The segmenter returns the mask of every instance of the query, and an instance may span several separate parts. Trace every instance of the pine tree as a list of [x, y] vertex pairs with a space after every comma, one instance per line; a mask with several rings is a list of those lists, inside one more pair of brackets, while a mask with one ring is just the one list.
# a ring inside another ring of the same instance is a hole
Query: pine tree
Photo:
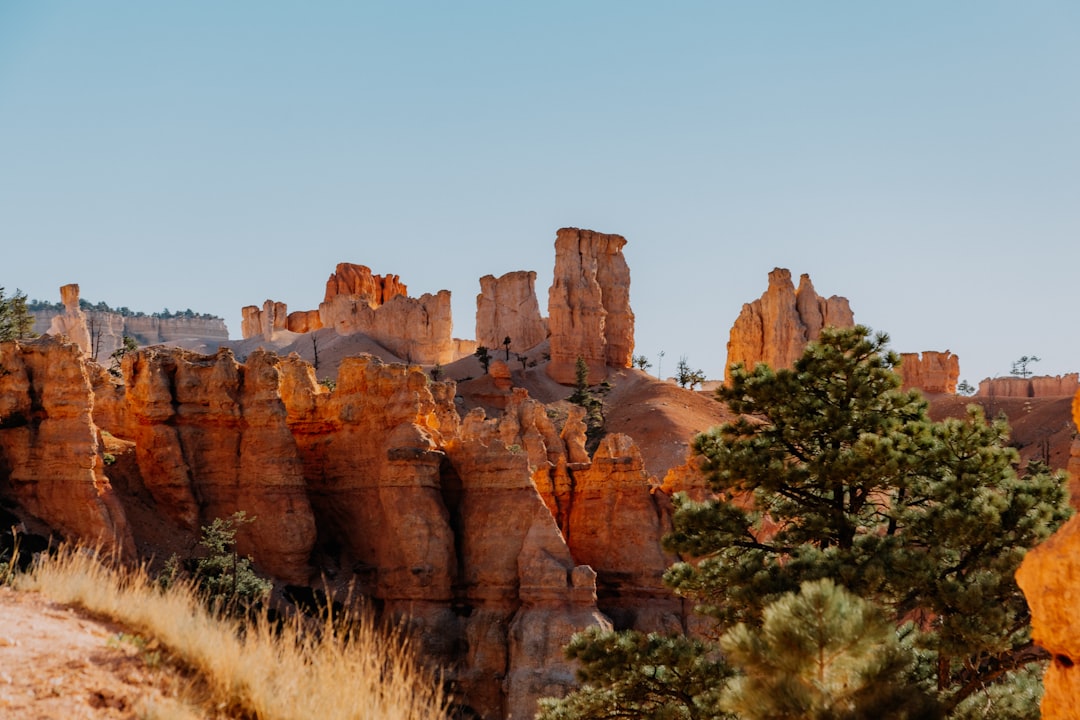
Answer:
[[34, 319], [28, 309], [26, 295], [18, 290], [9, 298], [5, 298], [4, 288], [0, 286], [0, 341], [26, 339], [34, 337], [33, 329]]
[[579, 663], [578, 678], [584, 687], [565, 698], [542, 700], [537, 720], [569, 720], [573, 718], [591, 718], [595, 720], [612, 720], [618, 718], [654, 718], [658, 720], [701, 720], [733, 717], [720, 710], [719, 701], [724, 679], [731, 674], [725, 663], [712, 655], [708, 644], [691, 638], [630, 631], [618, 633], [591, 628], [575, 636], [566, 649], [567, 657]]
[[665, 540], [668, 548], [701, 561], [673, 565], [665, 579], [679, 593], [692, 598], [724, 628], [736, 622], [760, 624], [763, 607], [784, 592], [796, 592], [803, 581], [830, 578], [860, 596], [890, 609], [894, 622], [917, 620], [920, 646], [929, 654], [930, 677], [943, 707], [950, 713], [968, 698], [994, 684], [1008, 681], [1012, 671], [1042, 657], [1030, 640], [1028, 610], [1012, 576], [1027, 549], [1044, 539], [1069, 516], [1062, 475], [1038, 466], [1019, 479], [1017, 453], [1007, 445], [1007, 425], [1002, 421], [988, 422], [974, 407], [965, 418], [933, 423], [919, 394], [899, 390], [898, 357], [886, 349], [887, 336], [871, 337], [866, 327], [825, 331], [791, 369], [734, 368], [731, 385], [717, 393], [741, 418], [696, 438], [695, 447], [704, 457], [719, 499], [702, 504], [676, 499], [675, 532]]
[[912, 648], [901, 643], [894, 626], [879, 609], [828, 579], [803, 583], [799, 593], [786, 593], [763, 610], [761, 627], [738, 624], [721, 638], [720, 644], [728, 660], [742, 672], [725, 687], [720, 707], [746, 720], [854, 720], [858, 718], [888, 720], [940, 718], [942, 712], [923, 690], [907, 677], [916, 660]]

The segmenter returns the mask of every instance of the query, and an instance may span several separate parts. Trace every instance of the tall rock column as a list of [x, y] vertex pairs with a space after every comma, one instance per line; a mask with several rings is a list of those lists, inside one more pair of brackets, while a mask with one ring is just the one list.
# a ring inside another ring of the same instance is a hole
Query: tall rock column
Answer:
[[823, 327], [853, 327], [854, 319], [847, 299], [837, 296], [823, 298], [817, 294], [807, 274], [802, 274], [797, 291], [792, 283], [790, 270], [776, 267], [769, 275], [768, 289], [759, 299], [744, 305], [730, 332], [725, 380], [730, 382], [730, 365], [740, 362], [750, 369], [762, 361], [774, 368], [791, 367], [810, 341], [817, 340]]
[[67, 284], [60, 288], [61, 298], [64, 308], [64, 313], [53, 318], [48, 334], [66, 337], [76, 344], [85, 353], [92, 355], [92, 344], [85, 313], [80, 308], [80, 291], [79, 284]]
[[575, 383], [576, 358], [582, 357], [589, 367], [589, 383], [597, 383], [605, 377], [607, 367], [627, 367], [631, 365], [634, 342], [634, 317], [629, 304], [630, 273], [621, 249], [627, 242], [622, 236], [603, 234], [575, 228], [563, 228], [558, 231], [555, 245], [556, 255], [553, 283], [549, 291], [549, 324], [551, 348], [551, 360], [547, 367], [547, 374], [559, 383], [569, 385]]
[[502, 275], [498, 278], [488, 274], [480, 279], [481, 292], [477, 297], [476, 338], [477, 344], [496, 349], [502, 346], [504, 338], [510, 337], [512, 350], [523, 352], [543, 342], [547, 336], [547, 326], [540, 312], [535, 290], [536, 273], [531, 271], [517, 271]]

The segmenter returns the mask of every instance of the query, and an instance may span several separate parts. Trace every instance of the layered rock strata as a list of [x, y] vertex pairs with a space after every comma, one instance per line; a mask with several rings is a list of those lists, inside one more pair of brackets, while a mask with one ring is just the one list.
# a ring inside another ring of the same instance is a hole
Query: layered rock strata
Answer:
[[65, 307], [63, 311], [47, 310], [32, 311], [35, 320], [33, 330], [37, 333], [66, 337], [80, 346], [86, 354], [103, 362], [107, 362], [112, 353], [123, 346], [123, 337], [131, 337], [139, 346], [190, 341], [218, 343], [229, 340], [227, 327], [222, 319], [203, 317], [158, 317], [142, 314], [124, 314], [94, 310], [85, 311], [80, 308], [78, 284], [61, 286], [61, 298]]
[[789, 269], [776, 268], [768, 275], [768, 288], [760, 298], [744, 305], [730, 332], [724, 381], [730, 382], [730, 367], [737, 362], [750, 369], [762, 361], [774, 368], [790, 368], [802, 353], [808, 343], [818, 339], [823, 327], [854, 327], [854, 318], [847, 299], [835, 295], [828, 298], [818, 296], [807, 273], [801, 276], [798, 290], [793, 286]]
[[927, 393], [938, 394], [955, 394], [960, 371], [958, 357], [947, 350], [943, 352], [927, 351], [921, 353], [900, 353], [901, 363], [899, 368], [904, 390], [914, 388]]
[[66, 536], [103, 544], [133, 558], [134, 545], [126, 517], [106, 475], [99, 430], [93, 420], [94, 395], [81, 348], [51, 335], [34, 341], [0, 343], [0, 489], [22, 505], [27, 511]]
[[511, 341], [510, 347], [514, 352], [523, 353], [544, 341], [547, 336], [547, 324], [541, 315], [535, 288], [536, 273], [532, 271], [516, 271], [497, 277], [488, 274], [480, 279], [481, 292], [477, 297], [476, 340], [479, 345], [494, 349], [502, 348], [504, 341], [508, 336]]
[[1075, 373], [1056, 376], [1036, 376], [1028, 378], [1016, 377], [1007, 377], [987, 378], [981, 381], [976, 395], [984, 397], [1011, 397], [1032, 398], [1067, 397], [1074, 396], [1080, 389], [1080, 374]]
[[562, 384], [569, 385], [575, 383], [576, 361], [580, 356], [589, 367], [589, 384], [599, 383], [605, 376], [607, 367], [630, 368], [634, 346], [634, 316], [629, 303], [630, 272], [621, 250], [627, 242], [622, 236], [603, 234], [575, 228], [563, 228], [558, 231], [555, 244], [556, 254], [553, 283], [549, 291], [548, 320], [550, 336], [551, 359], [547, 367], [548, 376]]

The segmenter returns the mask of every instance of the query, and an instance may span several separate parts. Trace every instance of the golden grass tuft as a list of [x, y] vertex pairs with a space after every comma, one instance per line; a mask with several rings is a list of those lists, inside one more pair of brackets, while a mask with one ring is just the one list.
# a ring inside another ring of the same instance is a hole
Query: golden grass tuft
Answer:
[[28, 574], [16, 579], [20, 588], [38, 591], [57, 601], [72, 604], [119, 623], [148, 638], [156, 639], [176, 660], [198, 675], [209, 707], [228, 716], [262, 720], [339, 719], [429, 720], [447, 716], [447, 700], [436, 677], [421, 669], [412, 650], [402, 636], [382, 631], [368, 614], [344, 622], [327, 614], [316, 633], [304, 629], [298, 621], [277, 627], [264, 617], [245, 622], [217, 617], [205, 609], [191, 585], [177, 584], [162, 592], [143, 569], [117, 569], [102, 562], [94, 552], [67, 548], [54, 557], [45, 558]]

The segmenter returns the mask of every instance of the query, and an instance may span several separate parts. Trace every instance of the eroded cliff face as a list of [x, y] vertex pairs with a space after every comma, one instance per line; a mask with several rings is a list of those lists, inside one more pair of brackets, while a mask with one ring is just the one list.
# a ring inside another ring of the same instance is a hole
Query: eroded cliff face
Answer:
[[761, 361], [775, 368], [791, 367], [804, 350], [807, 344], [819, 338], [822, 328], [828, 326], [841, 328], [854, 326], [854, 318], [847, 299], [839, 296], [823, 297], [817, 294], [808, 275], [801, 275], [798, 290], [793, 286], [789, 269], [776, 268], [769, 274], [767, 290], [759, 299], [744, 305], [730, 332], [725, 377], [726, 382], [730, 382], [730, 365], [740, 362], [750, 370]]
[[[456, 411], [454, 382], [432, 382], [422, 369], [361, 356], [343, 360], [334, 392], [318, 384], [310, 364], [256, 350], [241, 365], [227, 349], [207, 356], [175, 348], [146, 348], [125, 356], [120, 380], [87, 359], [76, 346], [51, 338], [0, 348], [0, 491], [68, 537], [109, 542], [135, 557], [128, 515], [193, 538], [199, 526], [242, 509], [256, 521], [240, 530], [240, 549], [280, 583], [307, 584], [324, 574], [335, 589], [352, 585], [388, 614], [408, 619], [430, 661], [449, 668], [454, 691], [483, 718], [530, 717], [539, 697], [565, 692], [575, 685], [573, 670], [561, 653], [572, 634], [591, 625], [618, 626], [650, 630], [675, 629], [683, 622], [680, 605], [664, 592], [658, 578], [671, 559], [659, 547], [666, 524], [666, 499], [644, 471], [639, 452], [626, 435], [606, 438], [593, 458], [585, 452], [582, 415], [571, 412], [560, 432], [545, 407], [520, 389], [509, 390], [506, 410], [491, 418], [478, 408], [461, 419]], [[133, 447], [125, 495], [111, 491], [97, 428], [110, 431], [111, 443]], [[157, 553], [141, 527], [139, 553]]]
[[52, 335], [34, 341], [0, 343], [0, 490], [22, 505], [24, 509], [65, 535], [119, 550], [125, 557], [134, 558], [134, 545], [123, 507], [119, 503], [105, 474], [99, 431], [93, 420], [94, 396], [81, 349]]
[[547, 338], [547, 324], [541, 316], [535, 289], [536, 273], [531, 271], [516, 271], [497, 277], [488, 274], [480, 279], [481, 292], [477, 297], [476, 340], [479, 345], [494, 349], [502, 347], [505, 337], [511, 338], [511, 348], [516, 352], [522, 353], [540, 344]]
[[904, 389], [917, 388], [927, 393], [940, 394], [955, 394], [960, 371], [958, 357], [949, 352], [926, 351], [921, 354], [917, 353], [900, 353], [901, 363], [899, 369]]
[[548, 319], [551, 347], [551, 359], [547, 367], [547, 374], [559, 383], [569, 385], [575, 382], [576, 359], [580, 356], [589, 366], [589, 384], [598, 383], [605, 377], [607, 367], [630, 367], [634, 348], [634, 318], [629, 301], [630, 274], [622, 250], [627, 241], [623, 237], [574, 228], [563, 228], [558, 231], [555, 244], [556, 254], [553, 283], [549, 291]]
[[122, 347], [124, 336], [132, 338], [141, 346], [186, 341], [224, 342], [229, 339], [227, 327], [222, 319], [201, 317], [174, 317], [166, 318], [143, 315], [123, 315], [119, 313], [93, 310], [83, 312], [79, 303], [79, 285], [71, 284], [60, 288], [64, 310], [38, 310], [31, 312], [35, 319], [33, 332], [64, 337], [75, 343], [88, 355], [106, 364], [114, 351]]
[[1008, 377], [986, 378], [980, 382], [977, 396], [1042, 398], [1047, 397], [1069, 397], [1075, 395], [1080, 389], [1080, 373], [1070, 373], [1065, 375], [1055, 376], [1036, 376], [1028, 378], [1016, 377]]

